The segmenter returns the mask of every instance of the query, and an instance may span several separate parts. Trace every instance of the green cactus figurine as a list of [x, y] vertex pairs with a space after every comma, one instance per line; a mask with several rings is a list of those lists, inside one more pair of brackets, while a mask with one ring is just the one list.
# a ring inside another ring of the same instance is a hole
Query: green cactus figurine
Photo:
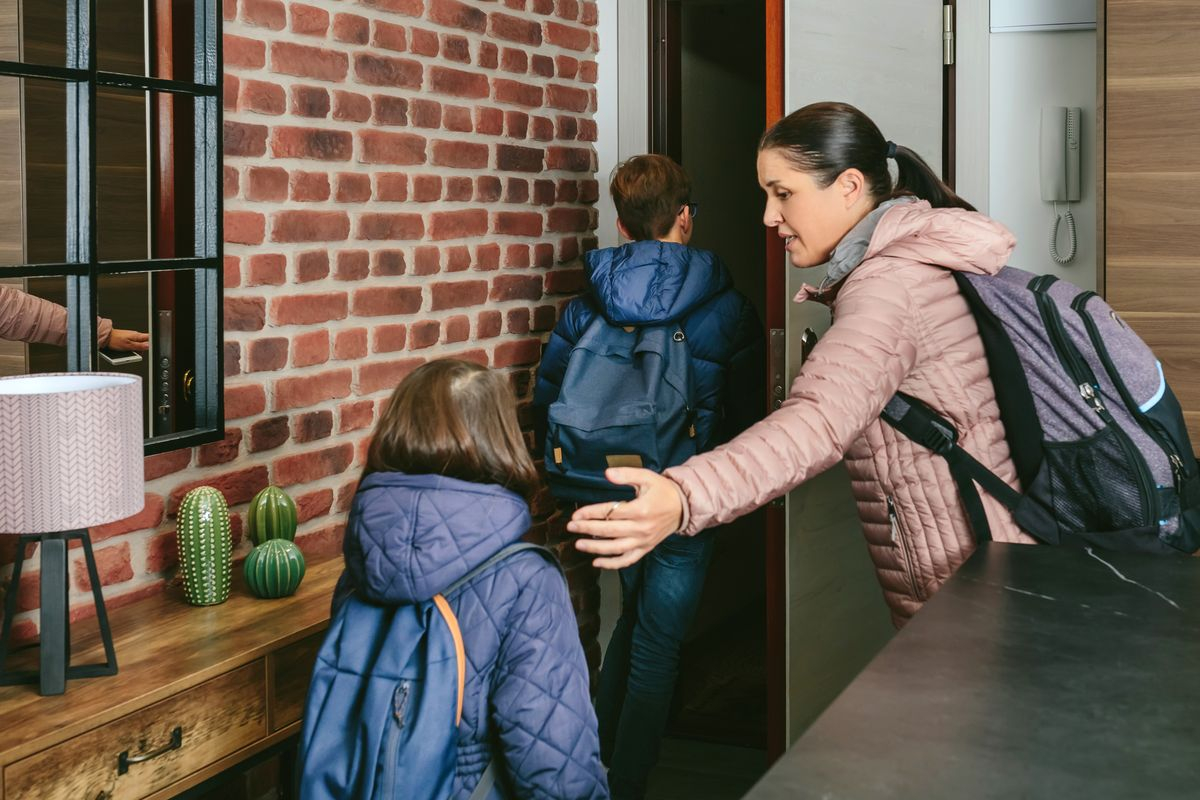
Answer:
[[266, 599], [271, 599], [289, 596], [296, 591], [305, 573], [305, 562], [299, 547], [287, 539], [269, 539], [249, 552], [244, 564], [244, 574], [247, 586], [255, 596]]
[[184, 497], [178, 512], [177, 537], [180, 562], [183, 573], [185, 599], [192, 605], [203, 606], [221, 604], [229, 598], [232, 567], [232, 543], [228, 508], [223, 495], [213, 487], [202, 486], [191, 490]]
[[256, 494], [250, 503], [247, 515], [247, 534], [255, 545], [274, 539], [294, 540], [297, 524], [297, 510], [294, 502], [284, 490], [275, 486], [267, 486]]

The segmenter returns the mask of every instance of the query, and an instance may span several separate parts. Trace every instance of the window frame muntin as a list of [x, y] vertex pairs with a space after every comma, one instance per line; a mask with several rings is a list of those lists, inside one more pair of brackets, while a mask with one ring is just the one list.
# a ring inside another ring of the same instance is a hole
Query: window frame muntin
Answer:
[[[191, 82], [98, 70], [96, 62], [96, 0], [66, 0], [66, 66], [55, 66], [0, 60], [0, 77], [60, 80], [67, 85], [66, 126], [66, 261], [62, 263], [23, 264], [0, 266], [0, 277], [63, 277], [67, 288], [67, 371], [98, 371], [98, 350], [96, 346], [99, 276], [122, 273], [194, 270], [195, 398], [196, 427], [144, 439], [145, 455], [213, 442], [224, 437], [223, 380], [223, 230], [221, 66], [221, 17], [216, 0], [194, 0], [194, 68]], [[96, 98], [100, 86], [191, 96], [194, 101], [194, 256], [181, 258], [99, 261], [97, 248], [96, 137]]]

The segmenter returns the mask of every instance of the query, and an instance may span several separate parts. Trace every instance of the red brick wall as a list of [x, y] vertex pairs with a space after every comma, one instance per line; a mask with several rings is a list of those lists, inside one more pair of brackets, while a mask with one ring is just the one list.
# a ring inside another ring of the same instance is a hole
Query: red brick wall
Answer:
[[[597, 3], [577, 0], [307, 0], [224, 0], [225, 364], [226, 436], [220, 443], [146, 459], [146, 510], [132, 519], [92, 531], [109, 608], [161, 590], [176, 566], [173, 515], [184, 492], [203, 483], [222, 489], [231, 506], [238, 557], [249, 548], [241, 539], [245, 503], [268, 482], [287, 488], [300, 508], [299, 544], [309, 557], [338, 553], [345, 516], [378, 408], [401, 378], [427, 359], [455, 355], [507, 371], [523, 405], [528, 405], [542, 333], [553, 327], [560, 304], [583, 284], [577, 255], [595, 243], [596, 35]], [[597, 597], [590, 569], [561, 546], [593, 659]], [[536, 502], [535, 538], [557, 542], [561, 524], [544, 520], [550, 503]], [[92, 614], [82, 570], [76, 568], [72, 601], [78, 616]], [[22, 581], [22, 611], [37, 606], [36, 580]], [[19, 633], [31, 636], [35, 622], [27, 612], [18, 619]]]

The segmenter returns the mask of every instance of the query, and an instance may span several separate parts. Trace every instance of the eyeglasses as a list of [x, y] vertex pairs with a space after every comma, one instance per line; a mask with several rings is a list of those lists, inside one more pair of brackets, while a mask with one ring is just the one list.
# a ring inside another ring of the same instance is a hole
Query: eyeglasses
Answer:
[[695, 202], [686, 203], [684, 207], [688, 209], [690, 213], [691, 218], [694, 219], [698, 216], [699, 204]]

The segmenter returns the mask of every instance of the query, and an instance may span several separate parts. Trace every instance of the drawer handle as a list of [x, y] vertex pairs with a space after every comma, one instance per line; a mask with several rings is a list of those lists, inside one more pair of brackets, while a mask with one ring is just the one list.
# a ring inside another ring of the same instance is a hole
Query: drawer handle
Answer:
[[131, 764], [136, 764], [149, 761], [171, 751], [181, 748], [182, 744], [182, 728], [178, 726], [172, 731], [170, 742], [166, 745], [155, 751], [131, 757], [128, 750], [121, 752], [118, 761], [118, 774], [123, 775], [127, 773]]

